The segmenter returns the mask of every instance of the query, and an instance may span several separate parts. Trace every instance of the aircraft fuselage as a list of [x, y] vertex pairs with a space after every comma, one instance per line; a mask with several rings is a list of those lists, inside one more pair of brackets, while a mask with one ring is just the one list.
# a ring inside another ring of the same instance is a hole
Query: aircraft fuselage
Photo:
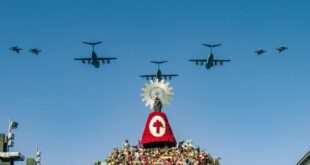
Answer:
[[97, 56], [95, 52], [93, 50], [92, 55], [92, 60], [91, 64], [96, 68], [99, 68], [100, 67], [100, 63]]
[[158, 69], [157, 74], [156, 76], [159, 81], [163, 80], [162, 79], [162, 73], [160, 69]]
[[214, 64], [214, 60], [213, 62], [214, 58], [214, 55], [211, 53], [208, 57], [208, 59], [206, 65], [206, 69], [210, 69]]

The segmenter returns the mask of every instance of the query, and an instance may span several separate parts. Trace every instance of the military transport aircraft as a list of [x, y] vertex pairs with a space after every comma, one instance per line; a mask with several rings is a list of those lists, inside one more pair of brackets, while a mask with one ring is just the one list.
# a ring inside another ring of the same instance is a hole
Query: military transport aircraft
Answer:
[[207, 59], [190, 59], [189, 61], [195, 62], [197, 66], [198, 64], [202, 65], [206, 64], [206, 69], [210, 69], [214, 66], [217, 66], [218, 62], [221, 65], [223, 65], [224, 62], [230, 62], [231, 60], [218, 59], [214, 59], [214, 56], [212, 50], [215, 46], [216, 47], [223, 45], [221, 44], [203, 44], [201, 45], [206, 46], [210, 48], [211, 50], [211, 51]]
[[149, 62], [154, 63], [158, 65], [158, 70], [156, 76], [155, 74], [153, 75], [140, 75], [140, 77], [144, 78], [148, 79], [146, 80], [157, 78], [160, 82], [163, 79], [167, 80], [168, 79], [172, 79], [174, 77], [179, 76], [176, 74], [162, 74], [161, 70], [160, 69], [160, 64], [162, 64], [167, 62], [169, 61], [151, 61]]
[[276, 49], [279, 53], [280, 53], [288, 49], [288, 47], [286, 46], [281, 46]]
[[34, 49], [31, 49], [28, 51], [36, 55], [39, 55], [40, 51], [41, 53], [42, 51], [36, 48], [32, 48]]
[[255, 52], [257, 55], [261, 55], [267, 52], [266, 50], [259, 48], [261, 49], [256, 50]]
[[18, 47], [18, 46], [14, 46], [9, 49], [13, 51], [13, 52], [20, 53], [20, 51], [23, 49]]
[[114, 60], [118, 58], [110, 57], [98, 57], [94, 49], [95, 45], [102, 43], [101, 41], [99, 42], [82, 42], [85, 44], [91, 45], [92, 47], [92, 53], [91, 57], [81, 58], [74, 58], [74, 60], [83, 61], [81, 62], [85, 64], [87, 62], [88, 64], [92, 64], [95, 68], [99, 68], [100, 66], [100, 62], [101, 60], [102, 64], [107, 63], [105, 62], [110, 63], [111, 60]]

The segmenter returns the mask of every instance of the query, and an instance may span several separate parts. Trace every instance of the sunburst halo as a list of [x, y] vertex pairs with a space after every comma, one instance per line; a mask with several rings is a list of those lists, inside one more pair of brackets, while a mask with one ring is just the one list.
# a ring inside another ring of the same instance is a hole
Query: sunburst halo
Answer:
[[172, 87], [169, 86], [169, 82], [164, 83], [166, 82], [164, 80], [158, 81], [158, 79], [154, 80], [156, 81], [151, 80], [149, 81], [150, 82], [145, 84], [144, 88], [142, 88], [142, 92], [141, 96], [144, 98], [142, 100], [145, 104], [145, 106], [151, 108], [149, 109], [153, 109], [154, 103], [156, 96], [158, 96], [161, 101], [163, 106], [165, 106], [169, 105], [172, 99], [173, 92], [172, 91]]

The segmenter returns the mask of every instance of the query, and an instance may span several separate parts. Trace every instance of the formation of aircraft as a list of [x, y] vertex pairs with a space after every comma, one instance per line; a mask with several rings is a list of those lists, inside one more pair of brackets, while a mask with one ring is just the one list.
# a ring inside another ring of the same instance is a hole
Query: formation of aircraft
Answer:
[[39, 55], [40, 51], [41, 53], [42, 51], [36, 48], [32, 48], [34, 49], [31, 49], [28, 51], [36, 55]]
[[169, 61], [150, 61], [150, 62], [158, 65], [158, 67], [157, 74], [141, 75], [140, 76], [140, 77], [145, 78], [146, 78], [146, 80], [152, 79], [156, 79], [155, 78], [159, 80], [160, 82], [163, 79], [167, 80], [167, 79], [171, 80], [174, 77], [179, 76], [176, 74], [162, 74], [161, 70], [160, 69], [160, 65]]
[[118, 58], [112, 57], [98, 57], [94, 49], [95, 46], [102, 43], [101, 41], [99, 42], [83, 42], [84, 44], [91, 45], [92, 47], [92, 52], [91, 57], [75, 58], [74, 59], [74, 60], [81, 61], [82, 61], [83, 64], [87, 63], [93, 65], [95, 68], [99, 68], [100, 66], [100, 61], [103, 64], [107, 63], [109, 64], [111, 60], [114, 60]]
[[[92, 52], [90, 57], [74, 58], [74, 60], [81, 61], [84, 65], [85, 63], [93, 65], [95, 68], [99, 68], [101, 63], [102, 64], [106, 64], [105, 63], [109, 64], [112, 60], [116, 60], [118, 58], [114, 57], [98, 57], [96, 52], [95, 51], [95, 46], [102, 43], [101, 41], [97, 42], [81, 42], [83, 43], [92, 46]], [[198, 65], [205, 65], [206, 69], [208, 70], [212, 68], [213, 66], [222, 65], [226, 62], [231, 62], [231, 60], [229, 59], [216, 59], [213, 53], [213, 48], [221, 46], [223, 44], [207, 44], [203, 43], [202, 45], [210, 48], [210, 52], [207, 58], [195, 59], [191, 59], [188, 61], [195, 62], [197, 66]], [[150, 62], [158, 65], [158, 69], [156, 74], [144, 75], [140, 75], [140, 77], [145, 78], [148, 80], [157, 78], [159, 80], [165, 79], [166, 80], [178, 76], [177, 74], [162, 74], [160, 67], [161, 64], [168, 62], [169, 61], [150, 61]], [[18, 54], [23, 49], [17, 46], [13, 46], [8, 49]], [[281, 53], [287, 50], [289, 48], [286, 46], [280, 46], [275, 49], [280, 53]], [[34, 48], [28, 51], [34, 54], [37, 55], [43, 51], [37, 48]], [[257, 55], [262, 55], [268, 51], [265, 50], [260, 48], [254, 51]]]
[[18, 47], [18, 46], [14, 46], [9, 49], [13, 51], [13, 52], [20, 53], [20, 51], [23, 49]]
[[[289, 48], [286, 46], [281, 46], [275, 49], [280, 53], [281, 53]], [[267, 52], [266, 50], [259, 48], [261, 49], [259, 49], [255, 51], [254, 51], [257, 55], [261, 55]]]
[[[18, 54], [19, 54], [22, 49], [23, 48], [19, 48], [18, 46], [14, 46], [8, 49], [10, 50]], [[34, 49], [30, 49], [29, 52], [30, 52], [37, 55], [42, 51], [36, 48], [32, 48]]]
[[215, 59], [212, 50], [214, 48], [223, 45], [221, 44], [202, 44], [202, 45], [210, 48], [210, 50], [211, 50], [209, 55], [208, 58], [204, 59], [190, 59], [189, 61], [197, 63], [195, 64], [198, 65], [203, 65], [205, 64], [206, 69], [210, 69], [214, 66], [217, 66], [217, 64], [223, 65], [225, 62], [229, 62], [232, 60], [228, 59]]

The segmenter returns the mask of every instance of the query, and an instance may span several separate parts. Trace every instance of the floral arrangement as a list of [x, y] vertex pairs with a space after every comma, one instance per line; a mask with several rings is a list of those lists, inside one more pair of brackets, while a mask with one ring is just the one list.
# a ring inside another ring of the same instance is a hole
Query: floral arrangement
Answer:
[[181, 141], [177, 147], [167, 148], [169, 147], [159, 148], [142, 148], [141, 145], [134, 146], [130, 146], [127, 140], [122, 146], [122, 148], [117, 148], [113, 149], [112, 153], [106, 158], [105, 162], [98, 162], [94, 165], [220, 165], [220, 157], [211, 157], [209, 153], [205, 151], [200, 151], [200, 146], [194, 146], [190, 140]]

